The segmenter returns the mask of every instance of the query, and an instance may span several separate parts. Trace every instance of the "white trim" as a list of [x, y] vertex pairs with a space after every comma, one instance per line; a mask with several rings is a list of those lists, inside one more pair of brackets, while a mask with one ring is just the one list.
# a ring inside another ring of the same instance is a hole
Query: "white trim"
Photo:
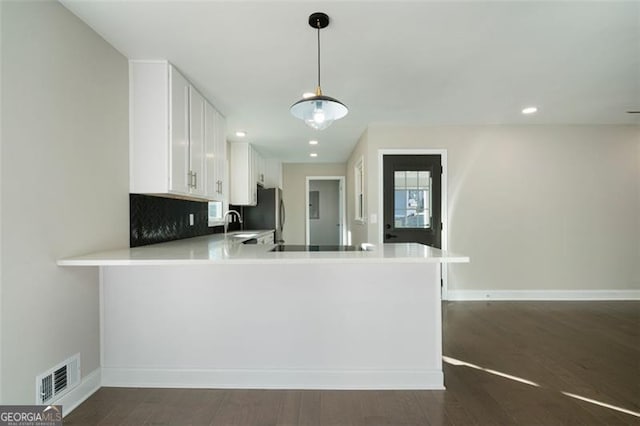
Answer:
[[[354, 167], [354, 192], [355, 196], [354, 203], [354, 222], [361, 224], [366, 224], [365, 216], [366, 217], [364, 201], [365, 197], [364, 185], [365, 177], [364, 156], [360, 156]], [[360, 195], [362, 195], [362, 205], [360, 206]], [[358, 208], [361, 207], [361, 212]]]
[[309, 219], [309, 177], [306, 177], [305, 186], [305, 244], [308, 245], [310, 240]]
[[[379, 244], [383, 244], [384, 222], [384, 208], [383, 203], [384, 199], [383, 188], [383, 155], [440, 155], [441, 159], [442, 172], [441, 183], [441, 219], [443, 226], [441, 238], [442, 251], [448, 251], [448, 201], [447, 193], [448, 183], [447, 179], [448, 173], [447, 149], [378, 149], [378, 240]], [[448, 281], [448, 264], [441, 264], [442, 289], [441, 296], [442, 300], [449, 300]]]
[[444, 389], [443, 374], [442, 370], [319, 370], [275, 369], [271, 370], [225, 369], [169, 369], [102, 368], [102, 386], [121, 387], [198, 388], [243, 389], [409, 389], [440, 390]]
[[71, 412], [87, 399], [101, 387], [102, 380], [101, 369], [97, 368], [89, 374], [83, 378], [81, 382], [75, 387], [56, 401], [49, 403], [51, 405], [63, 405], [63, 416], [67, 415]]
[[448, 295], [448, 300], [455, 301], [484, 301], [488, 300], [505, 301], [582, 301], [615, 300], [640, 300], [640, 290], [449, 290]]
[[98, 269], [99, 287], [99, 313], [100, 353], [100, 366], [104, 365], [105, 331], [105, 323], [104, 288], [104, 267], [101, 265]]
[[339, 181], [339, 206], [340, 228], [340, 245], [344, 245], [347, 241], [346, 230], [346, 221], [345, 176], [306, 176], [305, 185], [305, 244], [309, 246], [310, 242], [309, 206], [309, 184], [311, 180], [335, 180]]

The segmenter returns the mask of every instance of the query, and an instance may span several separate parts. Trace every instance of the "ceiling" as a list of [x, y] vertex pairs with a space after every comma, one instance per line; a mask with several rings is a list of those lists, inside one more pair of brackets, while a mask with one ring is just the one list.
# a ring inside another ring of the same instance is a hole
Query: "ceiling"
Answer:
[[[62, 0], [63, 4], [129, 59], [167, 59], [181, 70], [227, 118], [229, 141], [238, 141], [234, 131], [242, 129], [263, 154], [287, 162], [345, 162], [363, 131], [372, 123], [420, 125], [529, 124], [638, 124], [638, 115], [626, 114], [627, 110], [640, 110], [640, 2], [565, 2], [511, 1], [496, 2], [366, 1], [148, 1]], [[323, 94], [339, 99], [351, 109], [348, 115], [323, 131], [314, 131], [290, 115], [289, 108], [305, 92], [314, 91], [316, 79], [316, 33], [307, 23], [308, 16], [317, 10], [329, 14], [332, 23], [321, 32]], [[530, 104], [540, 108], [536, 115], [523, 116], [519, 111]], [[307, 144], [311, 138], [320, 141], [313, 149]], [[317, 158], [308, 157], [312, 150], [319, 154]]]

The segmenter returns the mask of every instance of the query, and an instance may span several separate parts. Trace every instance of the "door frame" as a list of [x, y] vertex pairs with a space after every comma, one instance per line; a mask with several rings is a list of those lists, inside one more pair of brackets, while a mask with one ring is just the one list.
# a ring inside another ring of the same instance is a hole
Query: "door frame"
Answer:
[[[384, 186], [383, 159], [385, 155], [436, 155], [440, 156], [442, 169], [441, 186], [441, 212], [442, 230], [441, 241], [442, 251], [448, 251], [448, 227], [447, 204], [447, 172], [448, 168], [447, 159], [447, 149], [428, 149], [378, 149], [378, 211], [380, 216], [378, 219], [378, 238], [379, 244], [384, 244], [383, 236], [384, 232]], [[442, 262], [441, 267], [442, 291], [441, 296], [443, 300], [448, 300], [448, 264]]]
[[310, 234], [309, 211], [309, 185], [311, 180], [335, 180], [339, 181], [339, 207], [340, 231], [339, 235], [340, 239], [339, 244], [344, 246], [346, 241], [346, 214], [345, 191], [345, 176], [306, 176], [305, 187], [305, 244], [310, 245]]

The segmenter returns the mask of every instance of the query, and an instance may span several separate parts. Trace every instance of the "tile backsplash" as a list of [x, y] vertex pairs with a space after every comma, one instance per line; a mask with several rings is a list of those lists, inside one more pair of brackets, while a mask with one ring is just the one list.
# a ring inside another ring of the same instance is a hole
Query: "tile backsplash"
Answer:
[[[138, 194], [130, 194], [130, 247], [134, 247], [175, 240], [223, 232], [223, 226], [208, 227], [208, 202], [202, 202], [150, 196]], [[194, 214], [194, 225], [190, 227], [189, 220], [189, 214]]]

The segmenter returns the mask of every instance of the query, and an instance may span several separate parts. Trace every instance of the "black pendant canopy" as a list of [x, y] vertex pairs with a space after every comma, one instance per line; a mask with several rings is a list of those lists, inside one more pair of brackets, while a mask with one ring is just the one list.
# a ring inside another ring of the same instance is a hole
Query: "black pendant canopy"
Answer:
[[315, 29], [322, 29], [326, 28], [329, 24], [330, 20], [328, 15], [321, 12], [317, 12], [310, 15], [308, 22], [311, 27]]

